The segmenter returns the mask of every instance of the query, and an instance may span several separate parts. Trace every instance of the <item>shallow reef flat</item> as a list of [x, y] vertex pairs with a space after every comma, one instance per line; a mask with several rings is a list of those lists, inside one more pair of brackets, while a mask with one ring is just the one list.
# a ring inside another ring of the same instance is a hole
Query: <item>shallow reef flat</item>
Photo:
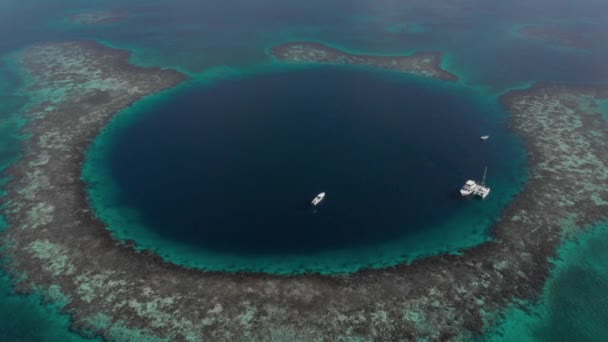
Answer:
[[457, 76], [446, 71], [441, 68], [441, 53], [435, 52], [424, 52], [416, 53], [410, 56], [396, 56], [374, 55], [353, 54], [315, 42], [291, 42], [275, 46], [271, 50], [271, 54], [280, 61], [294, 63], [318, 63], [338, 65], [351, 65], [366, 66], [436, 78], [443, 80], [452, 81], [458, 80]]
[[31, 91], [41, 100], [24, 114], [30, 120], [24, 129], [31, 137], [24, 143], [23, 158], [10, 168], [4, 212], [11, 226], [1, 234], [2, 256], [9, 260], [6, 266], [20, 292], [40, 291], [72, 315], [74, 328], [79, 332], [99, 335], [112, 340], [154, 340], [265, 341], [416, 340], [454, 340], [475, 337], [491, 326], [502, 308], [519, 299], [536, 299], [548, 276], [551, 266], [550, 260], [565, 235], [576, 234], [588, 224], [608, 217], [608, 127], [598, 110], [596, 99], [608, 98], [608, 87], [575, 87], [560, 85], [540, 85], [506, 94], [501, 100], [512, 113], [512, 126], [525, 140], [530, 152], [531, 179], [525, 190], [516, 198], [493, 229], [495, 240], [463, 251], [458, 255], [441, 255], [390, 268], [367, 270], [347, 275], [324, 276], [315, 274], [288, 276], [247, 273], [206, 272], [172, 265], [150, 251], [137, 251], [132, 244], [117, 241], [91, 211], [80, 175], [86, 149], [110, 117], [137, 99], [180, 83], [186, 77], [174, 71], [138, 67], [127, 64], [127, 53], [91, 43], [55, 43], [30, 47], [15, 58], [31, 76]]
[[76, 23], [83, 24], [106, 24], [118, 22], [122, 21], [128, 17], [128, 12], [124, 11], [95, 11], [93, 12], [88, 12], [78, 13], [71, 16], [71, 20]]

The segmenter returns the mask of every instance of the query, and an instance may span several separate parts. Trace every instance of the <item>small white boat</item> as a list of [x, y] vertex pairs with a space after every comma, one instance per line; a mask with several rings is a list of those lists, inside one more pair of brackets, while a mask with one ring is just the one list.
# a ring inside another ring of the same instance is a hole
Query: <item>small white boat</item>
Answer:
[[476, 182], [472, 180], [468, 180], [460, 190], [460, 192], [462, 196], [466, 196], [470, 195], [477, 190], [477, 186]]
[[319, 193], [311, 202], [313, 206], [317, 206], [323, 200], [325, 196], [325, 192], [321, 192], [323, 193]]
[[489, 139], [490, 136], [488, 135], [484, 135], [480, 137], [482, 141], [483, 139], [484, 141], [488, 139]]

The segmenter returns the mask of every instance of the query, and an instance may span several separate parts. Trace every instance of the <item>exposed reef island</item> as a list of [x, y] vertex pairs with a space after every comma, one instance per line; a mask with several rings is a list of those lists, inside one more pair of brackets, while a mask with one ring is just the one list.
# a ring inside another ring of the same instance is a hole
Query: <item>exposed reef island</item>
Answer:
[[294, 63], [302, 63], [309, 64], [314, 63], [340, 65], [354, 65], [372, 67], [394, 71], [414, 74], [437, 78], [442, 80], [453, 81], [458, 80], [457, 76], [446, 71], [441, 68], [441, 53], [435, 52], [422, 52], [416, 53], [410, 56], [396, 56], [374, 55], [353, 54], [315, 42], [291, 42], [275, 46], [271, 50], [271, 54], [280, 61]]
[[89, 25], [96, 24], [106, 24], [118, 22], [123, 20], [128, 17], [128, 12], [124, 11], [96, 11], [92, 12], [85, 12], [76, 14], [71, 16], [71, 20], [76, 23]]
[[57, 302], [72, 316], [74, 329], [85, 334], [96, 334], [112, 340], [151, 340], [155, 337], [177, 341], [253, 341], [430, 340], [454, 340], [474, 337], [490, 327], [499, 312], [512, 302], [536, 299], [549, 274], [552, 258], [562, 238], [608, 216], [608, 125], [597, 108], [597, 99], [608, 98], [608, 87], [589, 87], [546, 84], [509, 92], [501, 100], [512, 115], [512, 127], [525, 139], [530, 153], [531, 179], [493, 228], [494, 241], [464, 250], [458, 255], [439, 255], [385, 269], [364, 270], [348, 275], [324, 276], [315, 274], [288, 276], [247, 273], [206, 272], [170, 264], [150, 251], [138, 252], [133, 245], [116, 241], [89, 208], [85, 186], [79, 175], [87, 147], [110, 117], [140, 98], [180, 83], [186, 78], [176, 71], [137, 67], [128, 63], [128, 53], [92, 43], [53, 43], [26, 48], [15, 58], [32, 79], [31, 93], [43, 99], [24, 114], [29, 121], [23, 130], [31, 137], [24, 142], [23, 157], [8, 172], [9, 180], [3, 211], [11, 226], [0, 235], [5, 266], [20, 292], [40, 291], [49, 299]]

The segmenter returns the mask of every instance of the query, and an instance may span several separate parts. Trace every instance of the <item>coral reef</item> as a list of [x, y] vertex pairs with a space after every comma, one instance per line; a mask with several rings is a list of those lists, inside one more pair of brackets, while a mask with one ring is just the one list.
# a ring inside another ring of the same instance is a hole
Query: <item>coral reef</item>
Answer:
[[192, 341], [199, 340], [224, 341], [247, 340], [269, 341], [463, 339], [479, 334], [492, 322], [490, 313], [499, 311], [512, 301], [535, 298], [547, 279], [555, 249], [565, 234], [576, 234], [578, 228], [608, 216], [608, 126], [600, 114], [595, 100], [608, 98], [608, 87], [540, 85], [506, 94], [501, 100], [512, 113], [512, 126], [525, 140], [530, 152], [531, 180], [493, 229], [494, 241], [462, 251], [459, 255], [441, 255], [386, 269], [366, 270], [347, 275], [325, 276], [312, 274], [289, 276], [243, 273], [205, 272], [173, 265], [149, 251], [140, 252], [114, 239], [89, 208], [85, 185], [79, 177], [86, 149], [105, 123], [115, 114], [138, 99], [182, 82], [186, 78], [176, 71], [137, 67], [127, 63], [128, 54], [93, 43], [51, 43], [27, 48], [16, 58], [32, 77], [31, 92], [40, 100], [25, 113], [28, 123], [23, 130], [31, 136], [24, 144], [22, 159], [7, 171], [9, 178], [3, 211], [11, 226], [0, 235], [2, 256], [8, 259], [6, 267], [21, 292], [41, 291], [64, 304], [64, 310], [72, 315], [74, 329], [115, 340], [156, 339]]
[[274, 46], [271, 50], [272, 55], [280, 61], [295, 63], [318, 63], [340, 65], [354, 65], [374, 67], [394, 71], [408, 73], [437, 78], [442, 80], [453, 81], [458, 80], [457, 76], [442, 69], [440, 65], [441, 61], [441, 54], [434, 52], [417, 53], [410, 56], [392, 56], [351, 54], [316, 42], [292, 42]]

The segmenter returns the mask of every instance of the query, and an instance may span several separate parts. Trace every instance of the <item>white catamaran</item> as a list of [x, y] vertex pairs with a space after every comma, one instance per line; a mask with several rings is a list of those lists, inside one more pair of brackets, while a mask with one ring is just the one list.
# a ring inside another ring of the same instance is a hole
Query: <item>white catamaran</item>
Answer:
[[472, 180], [468, 180], [465, 184], [460, 190], [461, 196], [467, 196], [472, 194], [479, 197], [484, 198], [488, 196], [490, 192], [490, 187], [485, 186], [485, 182], [487, 170], [487, 166], [486, 165], [484, 172], [483, 178], [481, 183], [479, 184]]
[[484, 199], [488, 196], [490, 192], [490, 188], [485, 186], [485, 182], [487, 170], [487, 166], [486, 165], [484, 172], [484, 177], [483, 175], [482, 183], [478, 185], [477, 186], [474, 192], [475, 195], [480, 197]]

